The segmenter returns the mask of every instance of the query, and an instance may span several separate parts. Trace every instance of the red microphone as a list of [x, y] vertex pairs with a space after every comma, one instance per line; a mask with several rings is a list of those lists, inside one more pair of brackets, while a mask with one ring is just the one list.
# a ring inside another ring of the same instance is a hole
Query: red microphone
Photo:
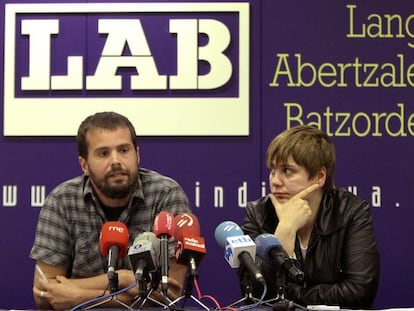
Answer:
[[162, 211], [155, 217], [153, 227], [153, 231], [156, 237], [160, 239], [160, 255], [161, 277], [161, 286], [162, 290], [165, 295], [167, 294], [168, 284], [169, 255], [168, 254], [168, 239], [174, 235], [175, 228], [174, 215], [171, 213], [166, 211]]
[[106, 222], [102, 227], [100, 235], [100, 241], [99, 239], [101, 253], [103, 256], [107, 256], [112, 246], [118, 246], [119, 256], [121, 259], [125, 254], [128, 247], [129, 240], [128, 229], [124, 223], [116, 221], [112, 221], [110, 222]]
[[174, 215], [172, 213], [165, 211], [161, 211], [155, 218], [154, 220], [153, 229], [154, 234], [160, 239], [163, 235], [168, 237], [169, 238], [174, 235], [175, 229]]
[[185, 212], [180, 214], [175, 217], [175, 223], [176, 229], [174, 235], [175, 239], [178, 241], [182, 240], [182, 236], [184, 232], [187, 234], [200, 235], [200, 226], [199, 222], [197, 218], [193, 213], [189, 212]]
[[175, 249], [175, 253], [178, 263], [187, 264], [190, 271], [190, 275], [194, 278], [198, 278], [197, 267], [204, 256], [206, 252], [205, 242], [204, 238], [200, 237], [200, 225], [196, 216], [189, 212], [178, 214], [175, 218], [176, 228], [175, 235], [174, 235], [177, 242]]
[[129, 237], [128, 230], [125, 224], [121, 222], [115, 221], [110, 222], [106, 222], [102, 227], [100, 234], [99, 242], [101, 254], [108, 257], [108, 277], [110, 288], [111, 293], [117, 291], [118, 285], [118, 279], [115, 271], [118, 258], [122, 258], [125, 254], [128, 247], [129, 241]]

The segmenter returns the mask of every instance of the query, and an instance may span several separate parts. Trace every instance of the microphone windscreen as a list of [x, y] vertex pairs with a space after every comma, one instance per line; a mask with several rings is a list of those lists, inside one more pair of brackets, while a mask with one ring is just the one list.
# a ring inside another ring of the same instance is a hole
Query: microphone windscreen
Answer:
[[174, 215], [172, 213], [165, 211], [161, 211], [155, 218], [154, 220], [153, 229], [154, 234], [159, 238], [163, 235], [170, 237], [174, 235], [175, 227]]
[[260, 234], [260, 235], [256, 237], [255, 241], [256, 247], [256, 254], [261, 258], [265, 260], [269, 260], [270, 258], [270, 252], [272, 249], [276, 249], [279, 251], [283, 251], [283, 248], [279, 239], [272, 234], [268, 233], [264, 233], [266, 234]]
[[235, 222], [231, 221], [224, 221], [217, 226], [215, 230], [215, 236], [216, 242], [223, 248], [227, 247], [226, 246], [227, 240], [228, 237], [245, 235], [244, 234], [242, 230]]
[[177, 242], [178, 241], [182, 241], [183, 239], [183, 235], [189, 235], [200, 236], [200, 226], [199, 222], [197, 218], [193, 213], [189, 212], [185, 212], [175, 216], [175, 231], [174, 236]]
[[101, 229], [99, 242], [101, 254], [104, 256], [107, 256], [111, 246], [116, 246], [119, 248], [118, 255], [120, 258], [124, 256], [129, 244], [129, 238], [128, 229], [124, 223], [117, 221], [113, 221], [109, 222], [105, 222]]

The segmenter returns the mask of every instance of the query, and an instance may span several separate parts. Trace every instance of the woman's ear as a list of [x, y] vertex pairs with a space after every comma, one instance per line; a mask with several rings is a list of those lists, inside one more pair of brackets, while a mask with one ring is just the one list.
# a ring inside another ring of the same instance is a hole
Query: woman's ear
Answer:
[[321, 188], [325, 185], [327, 173], [325, 172], [327, 172], [325, 167], [322, 167], [318, 173], [317, 172], [316, 179], [317, 179], [316, 181], [319, 185]]

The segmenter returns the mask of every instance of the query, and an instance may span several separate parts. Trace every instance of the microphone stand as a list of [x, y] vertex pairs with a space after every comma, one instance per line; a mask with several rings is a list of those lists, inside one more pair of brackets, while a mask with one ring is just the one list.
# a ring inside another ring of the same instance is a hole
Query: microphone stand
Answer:
[[[116, 295], [109, 295], [110, 296], [103, 295], [103, 299], [105, 296], [105, 299], [96, 302], [84, 308], [86, 310], [87, 310], [100, 306], [113, 300], [117, 302], [119, 304], [128, 309], [132, 310], [132, 308], [128, 305], [122, 301], [118, 299]], [[108, 286], [110, 293], [111, 294], [113, 294], [118, 291], [118, 276], [117, 272], [113, 271], [109, 271], [108, 274]]]
[[183, 300], [182, 308], [184, 308], [186, 300], [190, 298], [194, 301], [200, 306], [207, 310], [210, 310], [210, 308], [204, 304], [197, 298], [192, 295], [193, 288], [193, 284], [194, 280], [198, 279], [198, 272], [196, 269], [196, 263], [194, 258], [192, 257], [189, 262], [188, 264], [188, 268], [186, 277], [186, 285], [184, 290], [184, 294], [173, 301], [169, 304], [169, 307]]
[[296, 309], [296, 308], [304, 310], [306, 310], [306, 308], [300, 305], [295, 303], [292, 301], [285, 298], [286, 290], [286, 276], [285, 272], [280, 270], [277, 274], [276, 281], [276, 297], [272, 299], [262, 302], [265, 304], [269, 306], [271, 306], [274, 311], [292, 311]]
[[236, 306], [245, 302], [248, 304], [259, 301], [260, 300], [253, 296], [253, 291], [251, 283], [251, 279], [249, 275], [247, 273], [243, 276], [243, 280], [241, 281], [241, 285], [242, 283], [244, 287], [243, 290], [243, 294], [244, 292], [245, 296], [236, 301], [229, 305], [229, 307], [236, 307]]
[[160, 271], [158, 270], [152, 273], [151, 283], [151, 287], [150, 289], [146, 294], [144, 290], [144, 295], [138, 298], [138, 300], [132, 305], [136, 305], [134, 304], [142, 299], [143, 299], [139, 307], [140, 310], [145, 304], [147, 300], [148, 300], [166, 309], [168, 308], [168, 305], [158, 300], [151, 297], [152, 293], [158, 293], [165, 299], [166, 299], [170, 305], [171, 301], [168, 297], [168, 296], [164, 295], [163, 291], [160, 291], [158, 288], [161, 278]]
[[144, 271], [143, 277], [138, 282], [138, 293], [134, 298], [134, 300], [132, 304], [131, 305], [132, 308], [139, 302], [147, 296], [148, 289], [147, 289], [149, 277], [149, 273]]
[[118, 286], [119, 282], [118, 273], [113, 270], [109, 270], [111, 271], [108, 271], [108, 286], [111, 294], [117, 291], [118, 290]]

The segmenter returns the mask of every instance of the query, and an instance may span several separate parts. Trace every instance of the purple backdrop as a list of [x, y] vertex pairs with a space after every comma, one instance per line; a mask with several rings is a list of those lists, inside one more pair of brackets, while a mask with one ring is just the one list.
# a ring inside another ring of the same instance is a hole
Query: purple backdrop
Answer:
[[[261, 196], [263, 185], [267, 186], [267, 172], [264, 162], [264, 155], [268, 142], [280, 131], [299, 122], [318, 124], [324, 130], [330, 132], [337, 147], [336, 185], [348, 187], [370, 202], [381, 255], [381, 283], [375, 304], [376, 308], [413, 306], [411, 285], [414, 274], [411, 264], [414, 260], [413, 239], [408, 229], [412, 225], [414, 178], [410, 168], [413, 156], [413, 121], [412, 86], [410, 80], [410, 66], [414, 61], [410, 30], [414, 29], [410, 18], [414, 11], [410, 2], [373, 0], [358, 3], [324, 0], [308, 1], [255, 0], [250, 2], [250, 135], [237, 137], [140, 137], [139, 142], [143, 166], [157, 170], [176, 179], [188, 194], [195, 214], [200, 218], [208, 253], [201, 264], [199, 282], [202, 293], [214, 295], [224, 306], [240, 298], [236, 271], [230, 268], [223, 258], [223, 251], [214, 241], [214, 229], [223, 220], [232, 220], [241, 224], [244, 214], [245, 199], [253, 200]], [[3, 190], [0, 205], [0, 245], [2, 252], [0, 263], [3, 272], [0, 279], [0, 308], [33, 308], [31, 287], [34, 263], [28, 257], [33, 240], [39, 208], [31, 205], [31, 189], [33, 185], [45, 185], [47, 194], [56, 184], [81, 173], [73, 137], [6, 137], [2, 135], [0, 142], [0, 184]], [[17, 186], [17, 204], [5, 204], [10, 186]], [[224, 194], [222, 207], [215, 207], [215, 190], [221, 186]], [[0, 41], [0, 70], [3, 78], [5, 39], [3, 35]], [[397, 16], [388, 30], [386, 19], [387, 13]], [[0, 12], [2, 35], [4, 30], [4, 0]], [[25, 71], [24, 64], [19, 64], [16, 69]], [[235, 95], [233, 90], [227, 90], [227, 96]], [[168, 66], [167, 54], [162, 65]], [[397, 17], [403, 26], [398, 30]], [[0, 93], [3, 102], [3, 84]], [[138, 132], [141, 124], [135, 124]]]

